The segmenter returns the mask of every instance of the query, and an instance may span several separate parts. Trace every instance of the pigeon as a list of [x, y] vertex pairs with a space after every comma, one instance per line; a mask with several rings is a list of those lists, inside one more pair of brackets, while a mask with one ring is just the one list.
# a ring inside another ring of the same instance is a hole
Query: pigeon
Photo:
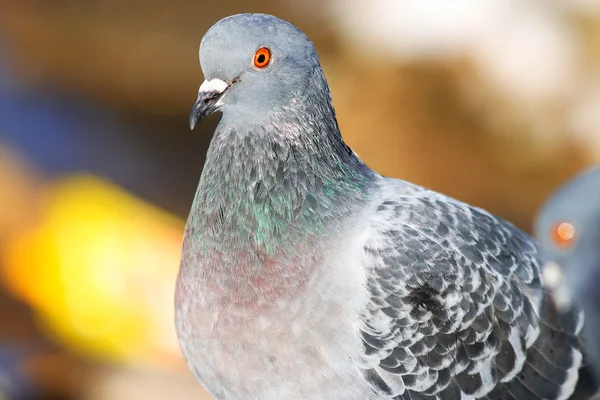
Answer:
[[596, 165], [586, 170], [564, 185], [542, 205], [536, 220], [535, 233], [546, 262], [542, 267], [543, 283], [550, 289], [559, 310], [568, 311], [574, 302], [580, 305], [585, 313], [584, 337], [586, 341], [586, 349], [595, 367], [596, 379], [600, 382], [600, 345], [597, 340], [600, 336], [600, 255], [600, 166]]
[[186, 225], [175, 295], [175, 324], [182, 353], [193, 374], [217, 400], [243, 400], [532, 399], [565, 399], [582, 395], [578, 383], [582, 361], [582, 311], [576, 307], [565, 313], [558, 313], [542, 283], [538, 245], [531, 237], [490, 213], [415, 184], [382, 176], [371, 169], [342, 140], [329, 89], [313, 44], [303, 32], [287, 21], [266, 14], [238, 14], [221, 19], [206, 32], [199, 49], [200, 64], [205, 77], [190, 115], [190, 127], [216, 111], [222, 114], [212, 139]]

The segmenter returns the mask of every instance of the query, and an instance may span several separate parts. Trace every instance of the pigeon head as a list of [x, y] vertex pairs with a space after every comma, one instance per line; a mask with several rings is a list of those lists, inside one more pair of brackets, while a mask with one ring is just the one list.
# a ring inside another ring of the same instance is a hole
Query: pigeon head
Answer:
[[199, 54], [200, 62], [205, 79], [200, 87], [198, 97], [190, 116], [190, 125], [192, 129], [199, 120], [216, 111], [221, 111], [225, 117], [235, 116], [259, 121], [261, 115], [266, 115], [286, 107], [295, 99], [306, 94], [309, 87], [308, 82], [315, 73], [320, 71], [319, 61], [312, 43], [304, 33], [290, 23], [270, 15], [262, 14], [239, 14], [222, 19], [210, 28], [201, 41]]
[[587, 170], [566, 184], [543, 205], [536, 221], [535, 233], [541, 247], [546, 263], [543, 267], [544, 284], [555, 294], [555, 299], [559, 307], [568, 307], [571, 296], [584, 287], [587, 280], [591, 278], [593, 273], [600, 273], [600, 166]]

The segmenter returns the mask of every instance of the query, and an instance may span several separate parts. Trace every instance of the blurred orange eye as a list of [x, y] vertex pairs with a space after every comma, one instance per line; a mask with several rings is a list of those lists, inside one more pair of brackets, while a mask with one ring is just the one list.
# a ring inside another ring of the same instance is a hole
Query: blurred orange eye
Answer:
[[572, 224], [565, 222], [557, 223], [553, 228], [551, 233], [554, 243], [559, 246], [565, 248], [570, 247], [575, 237], [575, 228]]
[[266, 67], [269, 63], [270, 62], [271, 54], [270, 50], [265, 47], [261, 47], [263, 48], [258, 49], [254, 57], [254, 65], [258, 68], [262, 68]]

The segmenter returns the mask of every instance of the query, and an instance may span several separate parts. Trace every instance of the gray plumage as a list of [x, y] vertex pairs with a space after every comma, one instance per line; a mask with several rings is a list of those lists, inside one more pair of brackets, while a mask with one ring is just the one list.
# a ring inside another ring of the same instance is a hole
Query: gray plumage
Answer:
[[[586, 338], [586, 349], [595, 365], [597, 379], [600, 381], [600, 345], [598, 341], [600, 337], [600, 172], [600, 166], [595, 166], [580, 174], [564, 185], [546, 201], [540, 211], [536, 222], [535, 231], [547, 264], [543, 270], [548, 286], [554, 295], [559, 308], [568, 310], [573, 303], [580, 305], [585, 313], [584, 337]], [[570, 224], [572, 230], [566, 238], [557, 237], [557, 230], [561, 224]]]
[[[176, 324], [181, 348], [193, 373], [218, 400], [260, 400], [316, 399], [341, 400], [427, 399], [567, 399], [575, 390], [581, 359], [580, 332], [583, 314], [577, 309], [558, 315], [541, 286], [537, 243], [516, 228], [482, 210], [407, 182], [383, 177], [368, 168], [342, 141], [328, 87], [311, 41], [293, 25], [269, 15], [245, 14], [225, 18], [213, 26], [201, 41], [200, 57], [205, 79], [190, 118], [191, 126], [211, 112], [222, 111], [222, 116], [211, 143], [186, 228], [176, 294]], [[252, 63], [258, 48], [270, 48], [271, 61], [264, 69]]]

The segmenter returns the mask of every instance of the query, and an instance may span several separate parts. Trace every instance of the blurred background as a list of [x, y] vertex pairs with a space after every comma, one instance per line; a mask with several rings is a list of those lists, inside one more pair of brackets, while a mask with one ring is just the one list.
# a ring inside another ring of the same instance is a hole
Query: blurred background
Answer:
[[142, 0], [0, 0], [0, 400], [78, 399], [209, 399], [185, 367], [176, 340], [173, 324], [173, 294], [184, 224], [218, 115], [189, 131], [188, 116], [202, 78], [197, 52], [202, 34], [221, 17], [240, 12], [268, 12], [292, 21], [314, 41], [329, 80], [344, 139], [377, 171], [421, 184], [492, 211], [528, 231], [537, 208], [552, 189], [586, 166], [600, 159], [600, 2], [596, 0], [313, 0], [240, 0], [234, 1]]

